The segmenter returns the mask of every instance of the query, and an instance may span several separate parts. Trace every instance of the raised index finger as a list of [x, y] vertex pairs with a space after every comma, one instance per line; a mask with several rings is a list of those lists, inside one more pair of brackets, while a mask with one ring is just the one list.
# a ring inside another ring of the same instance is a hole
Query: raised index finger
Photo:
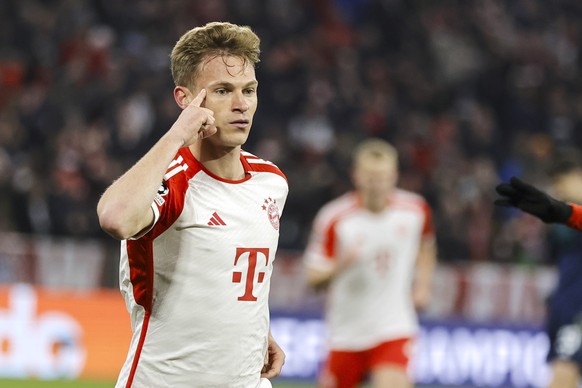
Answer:
[[206, 96], [206, 89], [202, 89], [195, 98], [191, 101], [189, 105], [200, 107]]

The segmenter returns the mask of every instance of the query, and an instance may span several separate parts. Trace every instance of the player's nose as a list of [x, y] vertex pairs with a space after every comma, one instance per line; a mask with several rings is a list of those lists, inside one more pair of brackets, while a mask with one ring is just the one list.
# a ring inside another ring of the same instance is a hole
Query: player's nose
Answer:
[[249, 108], [249, 104], [242, 92], [235, 92], [237, 93], [233, 93], [232, 110], [235, 111], [245, 112], [250, 109]]

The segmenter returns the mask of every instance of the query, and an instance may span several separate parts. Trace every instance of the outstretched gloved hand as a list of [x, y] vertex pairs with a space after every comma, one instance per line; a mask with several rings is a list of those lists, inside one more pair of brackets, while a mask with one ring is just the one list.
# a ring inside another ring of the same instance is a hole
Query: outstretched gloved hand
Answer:
[[568, 204], [554, 198], [531, 185], [522, 181], [516, 177], [512, 177], [509, 183], [503, 183], [496, 186], [496, 192], [502, 197], [494, 201], [494, 205], [506, 207], [514, 207], [537, 217], [546, 223], [566, 223], [572, 214], [573, 208]]

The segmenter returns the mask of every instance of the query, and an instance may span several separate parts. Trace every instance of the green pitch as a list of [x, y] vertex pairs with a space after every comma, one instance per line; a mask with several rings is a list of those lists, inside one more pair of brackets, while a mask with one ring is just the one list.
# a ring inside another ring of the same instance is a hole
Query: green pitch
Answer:
[[[73, 381], [69, 380], [40, 381], [36, 380], [10, 380], [0, 379], [0, 388], [81, 388], [113, 388], [115, 383], [112, 381], [81, 381], [77, 380]], [[313, 388], [317, 386], [313, 383], [296, 383], [285, 381], [281, 381], [273, 380], [273, 388]], [[445, 388], [441, 386], [431, 386], [417, 385], [418, 388]], [[475, 388], [473, 387], [467, 386], [465, 387], [456, 387], [459, 388]], [[365, 385], [364, 388], [370, 388], [369, 385]]]
[[112, 382], [78, 381], [64, 380], [52, 380], [48, 381], [30, 380], [10, 380], [0, 379], [0, 387], [13, 388], [71, 388], [75, 387], [82, 388], [113, 388], [116, 383]]
[[[77, 388], [113, 388], [115, 383], [110, 381], [106, 382], [88, 381], [81, 381], [59, 380], [49, 381], [27, 380], [8, 380], [0, 379], [0, 388]], [[309, 384], [299, 383], [297, 384], [285, 382], [277, 382], [276, 379], [273, 383], [273, 388], [313, 388], [315, 384]]]

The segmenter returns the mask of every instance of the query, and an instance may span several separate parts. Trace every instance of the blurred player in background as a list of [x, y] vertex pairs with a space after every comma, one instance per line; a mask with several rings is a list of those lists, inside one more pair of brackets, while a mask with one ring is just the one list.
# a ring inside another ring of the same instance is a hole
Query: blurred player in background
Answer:
[[330, 353], [320, 377], [320, 386], [327, 388], [343, 388], [356, 387], [369, 375], [374, 388], [403, 388], [413, 386], [408, 371], [410, 353], [418, 326], [416, 309], [424, 308], [429, 301], [432, 275], [436, 262], [436, 247], [430, 208], [421, 196], [396, 188], [397, 176], [397, 151], [387, 142], [377, 139], [370, 139], [361, 143], [354, 152], [352, 178], [355, 189], [325, 205], [317, 214], [304, 258], [309, 283], [317, 288], [328, 286], [326, 319], [328, 327]]
[[504, 197], [496, 201], [497, 205], [517, 207], [551, 224], [550, 237], [550, 245], [552, 253], [558, 264], [558, 282], [548, 301], [547, 308], [547, 331], [551, 344], [548, 356], [552, 371], [551, 388], [579, 388], [582, 365], [582, 238], [578, 232], [561, 224], [566, 224], [576, 229], [580, 229], [580, 207], [573, 203], [582, 203], [582, 161], [579, 154], [568, 153], [557, 158], [549, 172], [552, 182], [552, 188], [558, 199], [553, 198], [516, 178], [512, 178], [509, 184], [502, 184], [497, 187], [497, 192]]
[[227, 23], [210, 23], [186, 32], [175, 45], [171, 55], [172, 74], [175, 82], [174, 97], [182, 112], [172, 126], [138, 162], [106, 190], [98, 205], [99, 220], [104, 230], [121, 241], [120, 286], [131, 316], [133, 335], [128, 355], [117, 382], [117, 387], [254, 387], [271, 385], [264, 378], [276, 377], [280, 373], [284, 360], [284, 353], [270, 334], [268, 299], [270, 281], [279, 235], [279, 220], [288, 192], [287, 179], [275, 165], [241, 150], [248, 137], [257, 105], [257, 82], [254, 68], [259, 59], [259, 39], [251, 29]]

